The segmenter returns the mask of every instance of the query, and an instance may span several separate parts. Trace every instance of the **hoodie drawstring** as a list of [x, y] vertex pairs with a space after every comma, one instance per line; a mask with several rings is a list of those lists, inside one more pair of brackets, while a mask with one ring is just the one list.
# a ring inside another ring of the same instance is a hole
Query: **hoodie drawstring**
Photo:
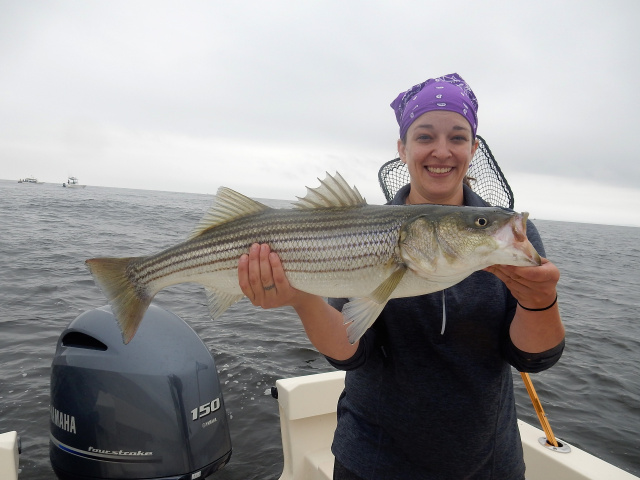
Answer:
[[445, 331], [446, 323], [446, 297], [445, 290], [442, 290], [442, 309], [443, 307], [442, 316], [442, 322], [441, 335], [443, 335]]

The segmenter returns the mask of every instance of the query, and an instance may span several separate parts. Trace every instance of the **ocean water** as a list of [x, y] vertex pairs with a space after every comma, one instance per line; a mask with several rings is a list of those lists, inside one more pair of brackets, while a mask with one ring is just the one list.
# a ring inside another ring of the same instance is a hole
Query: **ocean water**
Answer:
[[[0, 180], [0, 432], [17, 430], [22, 440], [21, 478], [36, 480], [54, 479], [48, 456], [50, 367], [59, 333], [82, 312], [104, 305], [106, 300], [94, 284], [83, 262], [95, 256], [126, 256], [152, 253], [184, 239], [212, 202], [212, 196], [192, 194], [94, 187], [73, 191], [54, 184], [32, 185]], [[563, 357], [554, 368], [531, 376], [556, 436], [640, 477], [640, 253], [640, 228], [534, 220], [544, 239], [548, 256], [563, 272], [559, 287], [560, 309], [567, 329], [567, 346]], [[232, 307], [215, 323], [209, 317], [203, 288], [193, 285], [181, 285], [161, 291], [154, 301], [187, 321], [213, 353], [218, 368], [230, 424], [233, 447], [231, 462], [211, 478], [228, 479], [278, 479], [283, 467], [277, 402], [268, 392], [279, 378], [331, 371], [330, 367], [309, 343], [295, 314], [287, 308], [263, 312], [244, 300]], [[519, 418], [537, 426], [537, 418], [518, 374], [514, 371]], [[275, 207], [287, 203], [272, 201]]]

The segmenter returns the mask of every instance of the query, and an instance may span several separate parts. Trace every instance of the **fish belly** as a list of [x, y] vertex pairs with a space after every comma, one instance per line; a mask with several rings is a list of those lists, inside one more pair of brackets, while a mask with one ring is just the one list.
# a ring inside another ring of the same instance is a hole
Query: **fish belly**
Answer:
[[[389, 268], [381, 265], [350, 271], [341, 271], [337, 270], [318, 272], [287, 271], [285, 263], [285, 274], [293, 287], [306, 292], [325, 297], [361, 297], [366, 296], [375, 290], [392, 272]], [[157, 291], [172, 285], [183, 283], [198, 283], [208, 288], [229, 294], [242, 294], [239, 284], [237, 271], [237, 267], [223, 270], [207, 271], [205, 267], [199, 270], [185, 270], [159, 278], [149, 285], [151, 290]]]

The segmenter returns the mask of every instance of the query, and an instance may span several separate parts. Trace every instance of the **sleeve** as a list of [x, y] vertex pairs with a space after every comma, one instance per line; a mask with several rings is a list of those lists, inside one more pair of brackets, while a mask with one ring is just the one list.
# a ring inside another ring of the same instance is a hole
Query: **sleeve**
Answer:
[[360, 338], [358, 348], [351, 358], [344, 360], [337, 360], [327, 356], [324, 356], [327, 360], [334, 368], [347, 371], [356, 369], [365, 364], [368, 357], [369, 357], [370, 353], [376, 342], [375, 337], [375, 330], [370, 329]]
[[546, 351], [538, 353], [527, 353], [517, 348], [509, 339], [507, 345], [505, 354], [510, 364], [520, 372], [537, 373], [545, 370], [553, 366], [561, 357], [564, 349], [565, 343], [564, 339], [555, 347]]
[[[537, 373], [552, 367], [559, 360], [562, 355], [565, 345], [564, 339], [556, 346], [546, 351], [537, 353], [531, 353], [525, 352], [517, 348], [513, 343], [508, 333], [509, 327], [515, 315], [516, 307], [516, 303], [515, 299], [509, 292], [508, 297], [508, 318], [505, 343], [503, 349], [503, 353], [507, 361], [520, 372]], [[546, 256], [543, 244], [538, 231], [534, 224], [530, 220], [527, 223], [527, 236], [538, 252], [542, 257]]]

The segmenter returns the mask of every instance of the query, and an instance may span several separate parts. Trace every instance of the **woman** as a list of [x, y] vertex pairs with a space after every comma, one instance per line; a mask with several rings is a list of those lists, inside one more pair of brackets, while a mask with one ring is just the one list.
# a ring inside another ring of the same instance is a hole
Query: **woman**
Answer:
[[[338, 424], [331, 449], [336, 457], [334, 479], [484, 479], [523, 480], [525, 469], [516, 418], [511, 365], [521, 371], [536, 372], [550, 367], [560, 358], [564, 345], [564, 331], [557, 304], [556, 286], [560, 275], [557, 268], [544, 258], [540, 267], [492, 266], [441, 292], [389, 301], [372, 328], [355, 344], [349, 344], [340, 312], [345, 299], [323, 299], [291, 288], [278, 257], [267, 245], [255, 245], [239, 260], [239, 285], [254, 304], [267, 308], [289, 305], [296, 310], [312, 343], [335, 367], [347, 370], [345, 389], [338, 402]], [[467, 186], [466, 173], [477, 146], [477, 101], [470, 87], [456, 73], [424, 82], [399, 95], [392, 104], [400, 127], [399, 153], [410, 174], [410, 184], [401, 189], [391, 203], [400, 205], [425, 203], [476, 206], [488, 205]], [[544, 257], [542, 242], [531, 221], [527, 225], [528, 238]]]

